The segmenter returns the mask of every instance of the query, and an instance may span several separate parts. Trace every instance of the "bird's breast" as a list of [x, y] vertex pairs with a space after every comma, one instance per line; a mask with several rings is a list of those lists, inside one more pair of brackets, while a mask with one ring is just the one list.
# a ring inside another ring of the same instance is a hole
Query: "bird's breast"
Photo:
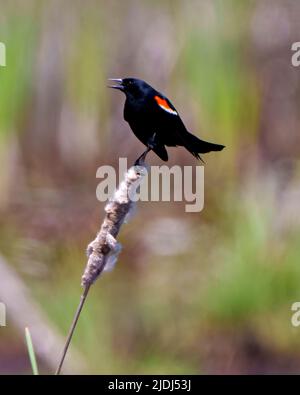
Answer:
[[146, 105], [145, 104], [142, 100], [136, 100], [132, 101], [128, 99], [126, 99], [124, 109], [124, 118], [127, 122], [134, 121], [139, 122], [141, 121], [146, 122], [150, 115]]

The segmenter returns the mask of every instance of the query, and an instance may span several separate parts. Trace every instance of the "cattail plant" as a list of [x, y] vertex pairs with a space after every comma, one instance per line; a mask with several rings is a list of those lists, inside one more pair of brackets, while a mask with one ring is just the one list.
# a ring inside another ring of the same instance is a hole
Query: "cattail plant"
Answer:
[[58, 367], [56, 371], [56, 375], [60, 374], [63, 363], [81, 312], [91, 286], [99, 277], [105, 271], [112, 270], [117, 260], [118, 255], [121, 249], [121, 245], [117, 241], [117, 237], [120, 231], [122, 224], [126, 222], [134, 208], [134, 200], [135, 193], [143, 178], [147, 174], [147, 170], [145, 166], [133, 166], [127, 172], [124, 179], [119, 186], [105, 208], [105, 216], [99, 231], [94, 241], [89, 244], [87, 248], [87, 254], [88, 260], [82, 278], [81, 284], [83, 288], [83, 292], [68, 335]]

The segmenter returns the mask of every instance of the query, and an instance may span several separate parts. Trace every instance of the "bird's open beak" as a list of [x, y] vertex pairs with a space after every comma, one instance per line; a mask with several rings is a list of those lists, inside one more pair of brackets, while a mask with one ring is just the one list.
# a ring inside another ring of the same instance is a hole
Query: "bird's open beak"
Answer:
[[107, 80], [114, 82], [116, 82], [120, 85], [108, 85], [109, 88], [117, 89], [123, 91], [124, 91], [124, 86], [122, 85], [123, 81], [122, 79], [116, 78], [110, 78]]

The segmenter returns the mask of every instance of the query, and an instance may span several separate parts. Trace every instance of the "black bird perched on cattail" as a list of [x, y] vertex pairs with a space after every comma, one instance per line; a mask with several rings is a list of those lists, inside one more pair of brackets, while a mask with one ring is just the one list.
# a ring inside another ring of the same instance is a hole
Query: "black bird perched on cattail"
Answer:
[[133, 132], [136, 136], [147, 148], [145, 152], [138, 158], [135, 164], [140, 164], [145, 158], [148, 152], [152, 150], [164, 161], [168, 161], [168, 154], [165, 146], [183, 146], [193, 155], [198, 159], [202, 160], [199, 154], [203, 154], [212, 151], [221, 151], [225, 146], [201, 140], [189, 132], [186, 128], [177, 111], [168, 98], [158, 91], [142, 80], [134, 78], [125, 78], [123, 79], [110, 79], [118, 84], [108, 87], [120, 90], [125, 93], [126, 97], [124, 112], [124, 118], [129, 124]]

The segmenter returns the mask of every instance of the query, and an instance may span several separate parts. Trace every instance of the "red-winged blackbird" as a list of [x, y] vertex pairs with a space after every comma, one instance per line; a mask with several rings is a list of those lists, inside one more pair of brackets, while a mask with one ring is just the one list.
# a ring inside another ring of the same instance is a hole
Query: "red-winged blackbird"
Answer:
[[193, 155], [198, 159], [202, 160], [199, 154], [222, 150], [224, 146], [204, 141], [200, 139], [188, 132], [177, 111], [167, 97], [153, 88], [143, 80], [132, 78], [126, 78], [122, 79], [109, 79], [119, 84], [108, 87], [123, 91], [126, 96], [124, 111], [124, 118], [129, 124], [133, 132], [140, 141], [146, 145], [147, 149], [138, 159], [135, 164], [138, 164], [145, 160], [147, 154], [151, 149], [164, 161], [168, 161], [168, 155], [165, 146], [183, 146]]

